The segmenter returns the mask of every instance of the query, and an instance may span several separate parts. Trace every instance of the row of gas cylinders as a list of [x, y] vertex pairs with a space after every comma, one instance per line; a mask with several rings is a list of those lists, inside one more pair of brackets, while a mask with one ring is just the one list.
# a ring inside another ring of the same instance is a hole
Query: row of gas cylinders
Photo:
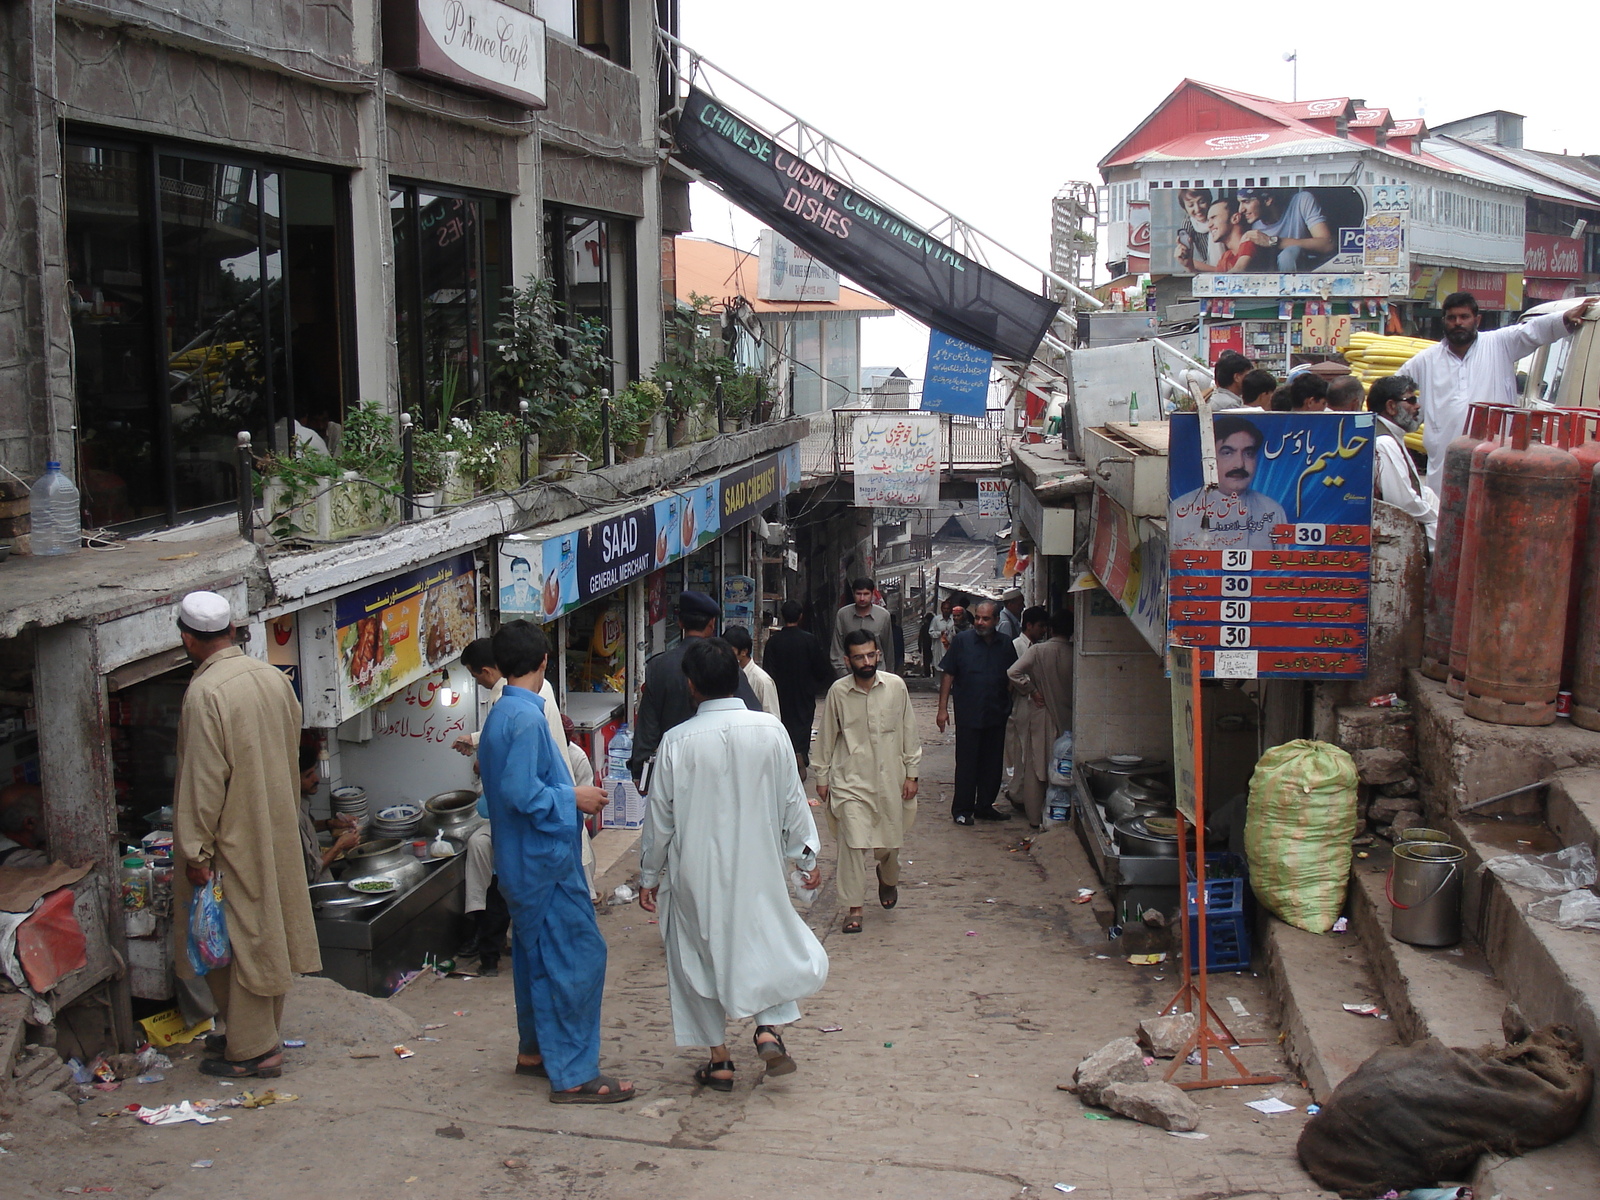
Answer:
[[1600, 503], [1600, 441], [1591, 436], [1600, 412], [1586, 409], [1531, 410], [1492, 405], [1472, 405], [1465, 433], [1446, 447], [1435, 554], [1425, 601], [1422, 671], [1462, 701], [1468, 716], [1500, 724], [1534, 726], [1554, 723], [1562, 691], [1571, 691], [1573, 723], [1600, 731]]

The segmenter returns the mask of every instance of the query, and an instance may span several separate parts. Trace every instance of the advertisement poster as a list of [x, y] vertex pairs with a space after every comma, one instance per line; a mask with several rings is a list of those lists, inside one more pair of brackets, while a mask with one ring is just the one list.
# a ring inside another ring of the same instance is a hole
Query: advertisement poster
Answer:
[[854, 452], [855, 505], [859, 507], [933, 508], [938, 505], [941, 441], [939, 416], [876, 414], [856, 417], [853, 430]]
[[1009, 481], [1003, 478], [979, 478], [977, 482], [978, 500], [978, 515], [980, 519], [989, 518], [1005, 519], [1010, 515], [1007, 499], [1009, 488]]
[[1196, 718], [1194, 690], [1195, 653], [1191, 648], [1172, 644], [1168, 650], [1168, 659], [1173, 727], [1174, 794], [1177, 809], [1190, 822], [1196, 821], [1196, 784], [1199, 766], [1196, 754]]
[[291, 683], [297, 700], [301, 698], [299, 641], [296, 614], [290, 613], [276, 617], [266, 623], [267, 662], [284, 673]]
[[1365, 675], [1370, 564], [1373, 457], [1371, 413], [1221, 413], [1214, 418], [1219, 487], [1202, 486], [1198, 414], [1175, 414], [1171, 422], [1169, 473], [1169, 641], [1198, 649], [1203, 678], [1350, 678]]
[[731, 575], [724, 579], [723, 609], [723, 627], [741, 626], [747, 629], [753, 628], [756, 588], [755, 580], [751, 576]]
[[339, 598], [336, 603], [337, 646], [339, 655], [341, 711], [349, 717], [460, 655], [477, 633], [476, 576], [472, 555], [462, 555], [393, 578]]
[[703, 486], [682, 494], [683, 501], [680, 524], [682, 548], [684, 554], [689, 554], [717, 538], [721, 530], [719, 502], [719, 481], [714, 481]]
[[1135, 518], [1097, 486], [1092, 499], [1093, 538], [1090, 555], [1090, 570], [1152, 648], [1160, 653], [1166, 642], [1167, 551], [1156, 524]]
[[1157, 274], [1255, 273], [1282, 274], [1360, 272], [1365, 266], [1361, 240], [1369, 207], [1364, 191], [1351, 186], [1305, 187], [1153, 189], [1150, 194], [1151, 271]]
[[935, 330], [930, 330], [929, 341], [920, 409], [927, 412], [951, 413], [982, 417], [986, 414], [993, 358], [992, 354]]

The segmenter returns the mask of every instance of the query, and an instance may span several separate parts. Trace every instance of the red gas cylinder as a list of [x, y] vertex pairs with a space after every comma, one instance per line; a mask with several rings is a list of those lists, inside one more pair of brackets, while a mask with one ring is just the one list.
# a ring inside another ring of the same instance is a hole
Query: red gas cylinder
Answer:
[[[1574, 724], [1589, 730], [1600, 731], [1600, 504], [1591, 504], [1586, 533], [1579, 603], [1579, 619], [1572, 688], [1573, 695], [1572, 720]], [[1600, 467], [1596, 467], [1590, 478], [1592, 496], [1600, 487]]]
[[1561, 430], [1559, 445], [1571, 453], [1580, 465], [1578, 497], [1574, 506], [1574, 548], [1563, 659], [1562, 688], [1571, 691], [1575, 680], [1580, 604], [1591, 499], [1591, 478], [1595, 466], [1600, 463], [1600, 442], [1591, 438], [1591, 425], [1596, 415], [1594, 410], [1567, 410], [1558, 412]]
[[1513, 409], [1499, 407], [1490, 411], [1487, 438], [1473, 446], [1469, 466], [1469, 480], [1459, 536], [1459, 560], [1449, 652], [1449, 672], [1446, 683], [1446, 692], [1459, 700], [1464, 694], [1464, 682], [1469, 652], [1473, 599], [1480, 532], [1482, 527], [1482, 471], [1488, 455], [1499, 446], [1505, 424]]
[[1459, 574], [1462, 533], [1473, 450], [1486, 439], [1493, 405], [1475, 404], [1470, 407], [1465, 433], [1448, 444], [1445, 450], [1435, 549], [1425, 594], [1422, 674], [1442, 682], [1449, 676], [1449, 655]]
[[1478, 577], [1473, 596], [1470, 644], [1463, 705], [1466, 715], [1500, 724], [1525, 726], [1553, 724], [1556, 717], [1573, 542], [1573, 508], [1579, 487], [1577, 459], [1558, 447], [1530, 442], [1531, 413], [1513, 413], [1510, 440], [1489, 453], [1482, 469], [1482, 521], [1478, 535]]

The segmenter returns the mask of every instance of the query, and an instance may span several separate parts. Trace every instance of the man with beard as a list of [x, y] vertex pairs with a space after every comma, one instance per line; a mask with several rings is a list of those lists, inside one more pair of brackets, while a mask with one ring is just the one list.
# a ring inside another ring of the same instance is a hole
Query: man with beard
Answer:
[[886, 910], [898, 904], [899, 848], [915, 818], [921, 745], [908, 690], [901, 677], [878, 670], [879, 652], [871, 631], [853, 630], [845, 636], [845, 652], [850, 674], [834, 683], [827, 694], [820, 723], [814, 764], [818, 799], [825, 805], [838, 847], [837, 889], [839, 901], [849, 909], [841, 931], [848, 934], [861, 933], [865, 881], [864, 854], [870, 850], [876, 862], [879, 901]]
[[1333, 254], [1335, 246], [1332, 228], [1312, 193], [1304, 189], [1294, 192], [1286, 205], [1280, 204], [1278, 194], [1270, 189], [1246, 188], [1237, 192], [1245, 228], [1244, 239], [1249, 245], [1263, 247], [1268, 253], [1255, 255], [1256, 269], [1291, 273], [1315, 270]]
[[1012, 704], [1007, 670], [1018, 658], [1012, 641], [999, 636], [996, 628], [998, 605], [993, 600], [980, 600], [972, 607], [973, 628], [957, 633], [940, 663], [941, 679], [935, 726], [943, 733], [950, 721], [949, 706], [953, 695], [955, 703], [955, 775], [952, 798], [952, 818], [957, 825], [972, 826], [975, 821], [1006, 821], [1012, 815], [995, 809], [1003, 767], [1005, 732]]
[[1399, 373], [1417, 382], [1428, 465], [1426, 483], [1437, 495], [1441, 490], [1445, 446], [1464, 431], [1469, 406], [1474, 403], [1513, 405], [1516, 401], [1516, 364], [1519, 359], [1577, 329], [1596, 300], [1591, 297], [1564, 313], [1548, 313], [1505, 328], [1479, 334], [1480, 312], [1474, 295], [1461, 291], [1447, 296], [1442, 307], [1446, 339], [1423, 351], [1403, 365]]
[[1171, 544], [1174, 549], [1273, 549], [1272, 532], [1275, 525], [1288, 523], [1283, 507], [1275, 499], [1253, 490], [1252, 484], [1258, 469], [1264, 434], [1249, 418], [1227, 414], [1214, 419], [1219, 485], [1214, 489], [1198, 488], [1176, 499], [1170, 530]]
[[1416, 385], [1407, 376], [1397, 375], [1375, 380], [1367, 400], [1367, 406], [1375, 418], [1374, 496], [1412, 515], [1423, 528], [1430, 552], [1434, 547], [1438, 508], [1437, 496], [1423, 482], [1404, 442], [1404, 434], [1418, 427]]

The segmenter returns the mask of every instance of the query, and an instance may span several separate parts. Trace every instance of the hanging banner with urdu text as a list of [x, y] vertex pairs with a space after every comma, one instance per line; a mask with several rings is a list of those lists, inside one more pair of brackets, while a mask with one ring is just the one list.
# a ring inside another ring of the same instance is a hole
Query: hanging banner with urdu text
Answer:
[[699, 89], [691, 89], [676, 128], [676, 155], [744, 207], [798, 245], [876, 295], [927, 324], [981, 349], [1022, 361], [1030, 360], [1060, 306], [970, 259], [902, 217], [800, 159], [761, 130]]
[[949, 413], [980, 417], [986, 416], [993, 356], [988, 352], [935, 330], [931, 330], [920, 406], [923, 411]]
[[933, 415], [881, 413], [856, 417], [853, 427], [855, 499], [856, 507], [932, 508], [938, 506], [941, 438], [939, 416]]

